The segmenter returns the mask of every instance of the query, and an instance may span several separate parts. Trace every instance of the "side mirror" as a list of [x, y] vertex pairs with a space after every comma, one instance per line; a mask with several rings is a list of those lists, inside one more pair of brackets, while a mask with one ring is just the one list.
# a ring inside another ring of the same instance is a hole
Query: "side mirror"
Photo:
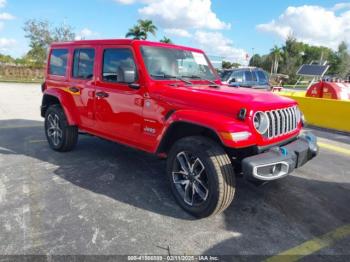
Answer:
[[136, 71], [133, 69], [123, 69], [121, 70], [123, 82], [127, 83], [131, 84], [129, 83], [134, 83], [136, 80]]
[[136, 71], [135, 69], [127, 68], [121, 68], [119, 73], [120, 73], [122, 81], [123, 82], [129, 84], [129, 86], [131, 89], [138, 90], [140, 87], [140, 85], [134, 82], [137, 80], [137, 76]]
[[233, 78], [228, 82], [231, 83], [235, 83], [237, 81], [235, 80], [237, 79]]

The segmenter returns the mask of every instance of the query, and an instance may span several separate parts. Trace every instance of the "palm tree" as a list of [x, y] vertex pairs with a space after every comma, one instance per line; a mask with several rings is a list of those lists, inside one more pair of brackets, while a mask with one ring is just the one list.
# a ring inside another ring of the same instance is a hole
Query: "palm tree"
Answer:
[[146, 20], [148, 19], [143, 20], [139, 19], [141, 20], [138, 20], [138, 25], [145, 34], [146, 36], [146, 40], [148, 37], [148, 33], [150, 33], [154, 36], [156, 36], [157, 27], [154, 25], [152, 20]]
[[172, 40], [171, 39], [166, 37], [165, 35], [163, 38], [163, 39], [160, 40], [160, 42], [169, 44], [173, 44]]
[[147, 39], [147, 34], [142, 30], [140, 26], [136, 25], [132, 28], [130, 28], [125, 37], [127, 38], [132, 37], [134, 39], [140, 40], [144, 40]]
[[278, 72], [279, 62], [282, 58], [282, 49], [275, 45], [274, 48], [271, 49], [271, 53], [270, 53], [273, 58], [273, 63], [271, 69], [271, 73], [275, 73], [276, 74]]

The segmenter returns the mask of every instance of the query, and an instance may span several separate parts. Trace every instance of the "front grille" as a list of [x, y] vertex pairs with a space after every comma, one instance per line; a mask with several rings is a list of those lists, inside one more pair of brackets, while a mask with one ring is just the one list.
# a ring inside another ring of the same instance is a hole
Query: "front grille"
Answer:
[[267, 114], [270, 123], [269, 128], [266, 134], [267, 138], [273, 138], [287, 134], [296, 130], [298, 126], [297, 119], [297, 112], [296, 114], [297, 109], [296, 106], [295, 106], [287, 108], [269, 111], [264, 112]]

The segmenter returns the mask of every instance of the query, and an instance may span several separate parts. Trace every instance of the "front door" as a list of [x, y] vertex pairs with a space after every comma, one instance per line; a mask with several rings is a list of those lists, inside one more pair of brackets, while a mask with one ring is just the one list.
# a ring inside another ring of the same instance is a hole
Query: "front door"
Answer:
[[[105, 137], [125, 143], [137, 147], [142, 147], [140, 139], [142, 120], [142, 115], [143, 87], [137, 90], [130, 88], [129, 83], [126, 83], [122, 72], [128, 69], [137, 71], [133, 50], [128, 46], [102, 46], [99, 50], [99, 74], [96, 82], [95, 105], [95, 117], [97, 130]], [[135, 83], [139, 83], [138, 79]]]

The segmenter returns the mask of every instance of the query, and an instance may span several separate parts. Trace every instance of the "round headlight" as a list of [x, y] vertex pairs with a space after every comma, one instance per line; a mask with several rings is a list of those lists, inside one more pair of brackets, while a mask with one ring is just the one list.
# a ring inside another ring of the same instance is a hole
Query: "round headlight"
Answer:
[[265, 134], [267, 131], [269, 127], [269, 119], [266, 113], [259, 111], [255, 113], [253, 119], [255, 129], [261, 134]]

